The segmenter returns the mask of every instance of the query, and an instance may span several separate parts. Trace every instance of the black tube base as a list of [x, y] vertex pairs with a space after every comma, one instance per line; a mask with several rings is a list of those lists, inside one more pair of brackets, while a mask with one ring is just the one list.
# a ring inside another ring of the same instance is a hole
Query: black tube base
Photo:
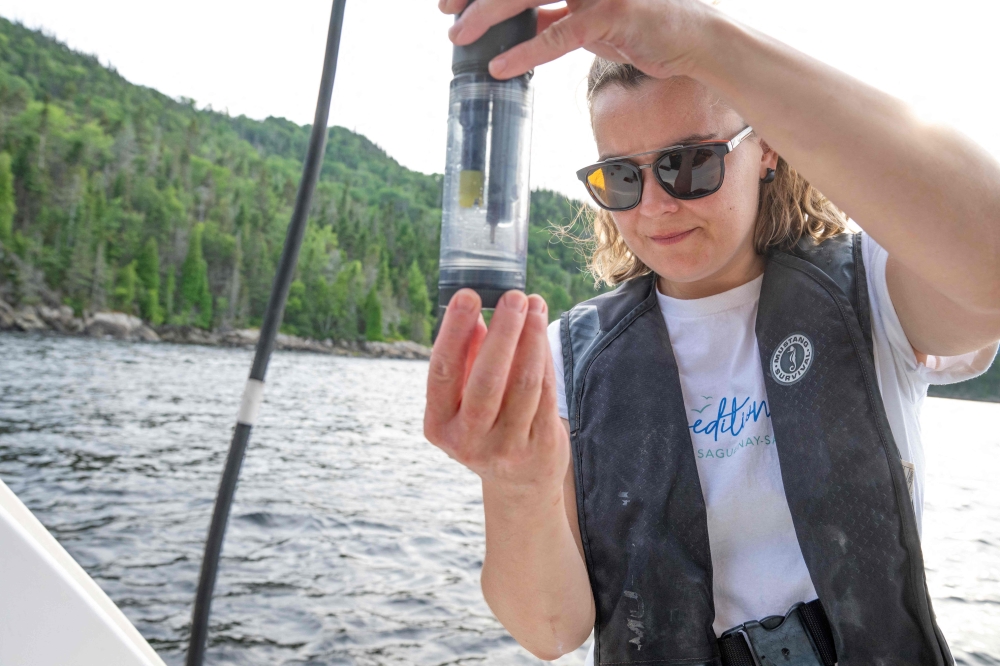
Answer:
[[439, 288], [439, 307], [446, 307], [455, 293], [462, 288], [471, 288], [479, 294], [484, 309], [494, 309], [504, 293], [513, 289], [524, 291], [526, 286], [525, 274], [524, 270], [462, 269], [452, 269], [446, 268], [440, 271]]
[[471, 285], [449, 286], [439, 285], [439, 307], [446, 308], [452, 297], [457, 291], [463, 288], [471, 288], [479, 294], [482, 302], [482, 308], [487, 309], [491, 309], [495, 308], [503, 294], [512, 289], [524, 290], [524, 285], [498, 288], [494, 286], [479, 286]]

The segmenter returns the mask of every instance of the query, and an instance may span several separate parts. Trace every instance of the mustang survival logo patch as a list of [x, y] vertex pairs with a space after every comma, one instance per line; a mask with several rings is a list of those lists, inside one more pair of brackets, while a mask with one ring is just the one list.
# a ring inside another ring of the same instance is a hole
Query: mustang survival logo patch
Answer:
[[771, 375], [780, 384], [789, 385], [799, 381], [805, 374], [811, 365], [814, 353], [812, 344], [808, 337], [800, 333], [789, 335], [776, 349], [771, 359]]

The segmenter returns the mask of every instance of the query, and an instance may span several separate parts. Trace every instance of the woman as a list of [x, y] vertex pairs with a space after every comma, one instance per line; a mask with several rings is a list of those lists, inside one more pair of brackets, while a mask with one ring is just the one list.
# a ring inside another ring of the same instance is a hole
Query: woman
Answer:
[[[545, 301], [513, 291], [503, 296], [486, 331], [475, 292], [460, 290], [448, 306], [431, 360], [424, 431], [428, 439], [481, 476], [487, 525], [482, 590], [495, 615], [524, 647], [545, 660], [573, 651], [595, 630], [594, 663], [741, 663], [763, 662], [770, 635], [787, 663], [952, 663], [927, 597], [918, 537], [923, 473], [917, 414], [928, 384], [966, 380], [990, 366], [1000, 334], [1000, 164], [956, 132], [923, 124], [900, 102], [726, 17], [698, 0], [579, 0], [539, 14], [539, 35], [490, 63], [495, 77], [512, 77], [579, 47], [597, 54], [587, 85], [599, 162], [578, 172], [598, 206], [591, 270], [619, 289], [579, 306], [548, 329]], [[461, 45], [539, 0], [476, 0], [454, 25], [450, 38]], [[767, 632], [756, 622], [800, 604], [778, 630]], [[846, 219], [819, 190], [865, 228], [859, 236], [844, 234]], [[467, 0], [440, 0], [445, 13], [461, 13]]]

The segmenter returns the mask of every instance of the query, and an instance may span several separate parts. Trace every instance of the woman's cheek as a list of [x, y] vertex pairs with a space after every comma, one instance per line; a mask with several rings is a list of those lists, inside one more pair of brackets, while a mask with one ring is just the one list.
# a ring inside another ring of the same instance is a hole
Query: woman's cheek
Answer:
[[634, 217], [630, 211], [622, 211], [612, 215], [619, 233], [629, 248], [634, 252], [637, 247], [637, 236], [635, 232], [636, 227]]

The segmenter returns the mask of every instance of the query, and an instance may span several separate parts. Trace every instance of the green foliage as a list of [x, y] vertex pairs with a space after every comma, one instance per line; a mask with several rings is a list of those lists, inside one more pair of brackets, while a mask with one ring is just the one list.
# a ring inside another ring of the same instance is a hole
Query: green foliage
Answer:
[[130, 314], [135, 314], [134, 304], [136, 299], [137, 274], [136, 269], [136, 261], [132, 261], [120, 270], [118, 274], [114, 294], [114, 304], [117, 309]]
[[298, 334], [300, 330], [309, 329], [309, 319], [306, 307], [306, 285], [300, 280], [294, 280], [290, 287], [283, 320], [282, 331], [289, 334]]
[[430, 325], [428, 318], [431, 308], [428, 292], [424, 276], [415, 260], [410, 266], [407, 275], [407, 292], [410, 304], [410, 339], [420, 343], [426, 343], [430, 336]]
[[0, 243], [6, 244], [11, 241], [14, 215], [16, 208], [14, 197], [13, 175], [11, 171], [11, 156], [5, 152], [0, 152]]
[[157, 326], [164, 322], [164, 316], [163, 311], [159, 303], [159, 289], [146, 289], [141, 293], [140, 300], [140, 310], [144, 319]]
[[364, 303], [365, 339], [369, 341], [384, 341], [382, 315], [382, 308], [375, 285], [369, 291]]
[[575, 304], [600, 294], [592, 278], [585, 270], [585, 261], [580, 249], [572, 243], [563, 242], [552, 232], [552, 227], [569, 228], [577, 235], [585, 235], [580, 225], [579, 213], [583, 205], [546, 189], [532, 192], [528, 250], [527, 293], [537, 293], [544, 297], [548, 305], [550, 322], [554, 320]]
[[[260, 121], [197, 109], [191, 100], [174, 100], [149, 88], [130, 84], [118, 73], [36, 31], [0, 18], [0, 242], [38, 269], [78, 314], [112, 305], [141, 315], [155, 325], [161, 320], [211, 327], [217, 320], [235, 327], [260, 324], [292, 208], [311, 129], [276, 117]], [[327, 149], [282, 330], [305, 336], [351, 340], [377, 334], [428, 342], [436, 310], [442, 176], [409, 171], [364, 137], [341, 127], [330, 128]], [[559, 241], [551, 226], [573, 226], [581, 204], [544, 189], [531, 194], [527, 278], [527, 291], [545, 297], [551, 320], [576, 303], [598, 294], [577, 247]], [[932, 395], [1000, 400], [1000, 364], [980, 379], [948, 387], [932, 387]], [[376, 302], [381, 323], [372, 326]], [[161, 293], [161, 266], [167, 282]]]
[[390, 268], [387, 254], [384, 250], [384, 248], [380, 248], [379, 257], [379, 264], [376, 282], [376, 289], [383, 290], [387, 288], [391, 290], [390, 273]]
[[928, 395], [935, 397], [1000, 402], [1000, 361], [995, 361], [991, 367], [981, 376], [971, 380], [954, 384], [944, 385], [931, 385], [928, 390]]
[[181, 279], [180, 290], [182, 315], [186, 321], [206, 329], [211, 328], [212, 318], [212, 296], [209, 289], [208, 276], [208, 264], [203, 255], [202, 240], [204, 229], [204, 224], [198, 224], [192, 230], [189, 240], [188, 252], [181, 269]]
[[146, 242], [137, 260], [136, 272], [140, 283], [139, 301], [141, 316], [155, 325], [163, 323], [163, 312], [159, 302], [160, 275], [159, 268], [159, 253], [156, 239], [151, 237]]
[[160, 286], [159, 259], [159, 255], [158, 246], [155, 238], [149, 238], [143, 247], [143, 249], [138, 258], [137, 274], [143, 285], [146, 289], [153, 290], [158, 290]]
[[361, 300], [365, 285], [361, 262], [355, 260], [351, 262], [338, 273], [335, 283], [331, 287], [331, 308], [336, 324], [331, 331], [332, 337], [339, 339], [355, 340], [359, 339], [364, 328], [360, 310]]
[[168, 273], [166, 289], [164, 301], [164, 319], [168, 321], [172, 319], [175, 313], [176, 278], [175, 273], [172, 271]]
[[[0, 18], [0, 240], [42, 271], [49, 287], [60, 292], [78, 313], [122, 304], [154, 324], [164, 320], [207, 327], [223, 323], [235, 327], [260, 325], [293, 205], [311, 128], [274, 117], [259, 121], [197, 109], [191, 100], [173, 100], [151, 89], [130, 84], [117, 73], [38, 32]], [[325, 157], [282, 330], [309, 337], [355, 340], [377, 334], [428, 342], [436, 311], [442, 177], [407, 170], [366, 138], [338, 126], [330, 130]], [[549, 191], [532, 194], [528, 287], [547, 298], [553, 318], [575, 301], [597, 293], [581, 270], [580, 257], [552, 240], [548, 222], [563, 224], [573, 217], [574, 203]], [[367, 306], [378, 301], [381, 323], [372, 329]], [[135, 274], [134, 296], [129, 297], [130, 264]]]

